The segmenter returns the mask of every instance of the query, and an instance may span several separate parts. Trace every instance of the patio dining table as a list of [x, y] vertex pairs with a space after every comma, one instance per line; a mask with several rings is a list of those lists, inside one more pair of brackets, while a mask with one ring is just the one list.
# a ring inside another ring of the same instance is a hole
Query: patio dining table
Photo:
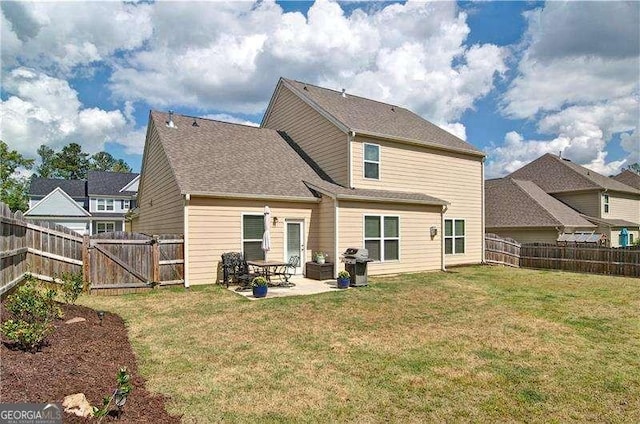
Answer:
[[[251, 260], [253, 261], [247, 261], [247, 265], [254, 267], [259, 269], [259, 273], [266, 278], [269, 283], [272, 284], [271, 280], [271, 276], [276, 274], [278, 269], [287, 265], [287, 263], [282, 261]], [[282, 283], [277, 285], [283, 285]]]

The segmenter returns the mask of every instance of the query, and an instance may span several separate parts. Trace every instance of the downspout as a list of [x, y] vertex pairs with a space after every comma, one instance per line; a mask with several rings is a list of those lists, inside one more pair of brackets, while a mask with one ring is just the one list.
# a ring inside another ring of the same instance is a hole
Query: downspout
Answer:
[[353, 183], [353, 176], [352, 174], [353, 170], [353, 166], [352, 162], [353, 158], [353, 144], [356, 135], [355, 131], [349, 131], [347, 135], [348, 149], [348, 187], [350, 188], [354, 188]]
[[191, 196], [187, 193], [184, 198], [184, 217], [183, 221], [184, 225], [183, 235], [184, 243], [183, 247], [184, 253], [184, 286], [186, 290], [190, 287], [189, 278], [189, 238], [188, 234], [189, 222], [189, 204]]
[[339, 245], [339, 203], [337, 197], [334, 200], [334, 253], [334, 278], [337, 278], [338, 270]]
[[485, 183], [484, 172], [485, 158], [483, 158], [481, 164], [481, 263], [485, 263], [486, 259], [485, 246]]
[[444, 232], [445, 230], [444, 215], [448, 209], [448, 206], [444, 205], [442, 206], [441, 215], [441, 236], [440, 234], [441, 242], [441, 269], [442, 271], [446, 271], [445, 260], [445, 241]]

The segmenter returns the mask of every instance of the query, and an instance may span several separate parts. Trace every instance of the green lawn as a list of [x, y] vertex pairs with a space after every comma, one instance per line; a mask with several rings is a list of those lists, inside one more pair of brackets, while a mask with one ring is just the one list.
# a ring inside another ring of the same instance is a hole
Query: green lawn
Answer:
[[118, 297], [82, 297], [80, 303], [118, 313], [128, 322], [131, 340], [150, 390], [170, 396], [168, 411], [184, 415], [184, 422], [316, 422], [339, 421], [372, 422], [571, 422], [640, 422], [640, 279], [477, 266], [440, 273], [415, 274], [372, 279], [370, 287], [303, 297], [250, 301], [216, 286], [166, 290]]

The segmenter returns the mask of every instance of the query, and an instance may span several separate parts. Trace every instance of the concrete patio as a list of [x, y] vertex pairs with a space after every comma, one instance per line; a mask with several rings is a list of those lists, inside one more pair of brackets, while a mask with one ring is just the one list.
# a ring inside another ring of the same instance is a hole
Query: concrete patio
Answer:
[[[267, 298], [294, 296], [306, 295], [334, 291], [343, 290], [337, 288], [337, 284], [335, 279], [322, 281], [306, 278], [302, 276], [292, 276], [291, 281], [295, 286], [287, 287], [282, 287], [274, 286], [268, 288]], [[237, 286], [230, 286], [228, 289], [251, 300], [257, 300], [259, 299], [254, 297], [251, 290], [236, 291]]]

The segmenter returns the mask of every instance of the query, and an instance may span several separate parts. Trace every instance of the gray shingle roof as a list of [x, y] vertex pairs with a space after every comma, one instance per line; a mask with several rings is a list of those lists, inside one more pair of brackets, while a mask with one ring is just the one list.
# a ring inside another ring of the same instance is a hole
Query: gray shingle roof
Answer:
[[632, 187], [640, 190], [640, 175], [632, 171], [628, 170], [625, 170], [612, 178], [617, 181]]
[[582, 217], [579, 213], [548, 194], [535, 184], [529, 181], [522, 181], [511, 178], [504, 178], [500, 179], [490, 180], [485, 181], [485, 224], [487, 228], [528, 227], [567, 227], [596, 228], [593, 224]]
[[532, 181], [547, 193], [556, 193], [586, 190], [596, 190], [605, 189], [616, 191], [636, 194], [640, 194], [640, 190], [634, 188], [608, 177], [602, 175], [594, 171], [552, 154], [546, 154], [513, 172], [507, 176], [515, 179]]
[[87, 191], [89, 196], [94, 195], [118, 195], [135, 194], [135, 192], [121, 192], [119, 191], [139, 175], [136, 173], [124, 173], [101, 171], [89, 171], [87, 175]]
[[413, 203], [435, 205], [445, 205], [449, 204], [447, 201], [420, 193], [410, 192], [402, 192], [382, 190], [347, 188], [324, 181], [320, 183], [309, 183], [309, 186], [329, 193], [342, 200], [364, 200], [386, 202]]
[[52, 192], [56, 187], [60, 187], [63, 191], [73, 198], [82, 198], [86, 197], [86, 180], [73, 180], [57, 179], [39, 178], [37, 177], [32, 179], [30, 184], [29, 195], [34, 196], [45, 196]]
[[[401, 201], [424, 203], [431, 202], [442, 204], [447, 202], [420, 194], [372, 190], [351, 190], [322, 179], [309, 163], [303, 159], [283, 136], [275, 130], [173, 114], [174, 129], [166, 126], [169, 117], [167, 113], [152, 111], [150, 118], [158, 133], [161, 142], [182, 193], [196, 195], [223, 195], [272, 196], [284, 199], [289, 198], [314, 200], [317, 196], [309, 184], [330, 193], [350, 194], [377, 200], [395, 199]], [[193, 126], [194, 120], [199, 126]]]
[[343, 97], [341, 92], [293, 80], [282, 79], [285, 85], [292, 87], [294, 92], [310, 100], [350, 130], [363, 133], [370, 133], [397, 139], [397, 138], [410, 140], [419, 144], [440, 146], [449, 149], [469, 152], [475, 154], [484, 155], [479, 149], [424, 119], [418, 115], [405, 108], [349, 94]]
[[627, 220], [621, 219], [612, 219], [598, 218], [585, 215], [581, 215], [586, 219], [596, 224], [604, 224], [608, 226], [615, 227], [627, 227], [636, 228], [640, 226], [640, 224], [632, 222]]

